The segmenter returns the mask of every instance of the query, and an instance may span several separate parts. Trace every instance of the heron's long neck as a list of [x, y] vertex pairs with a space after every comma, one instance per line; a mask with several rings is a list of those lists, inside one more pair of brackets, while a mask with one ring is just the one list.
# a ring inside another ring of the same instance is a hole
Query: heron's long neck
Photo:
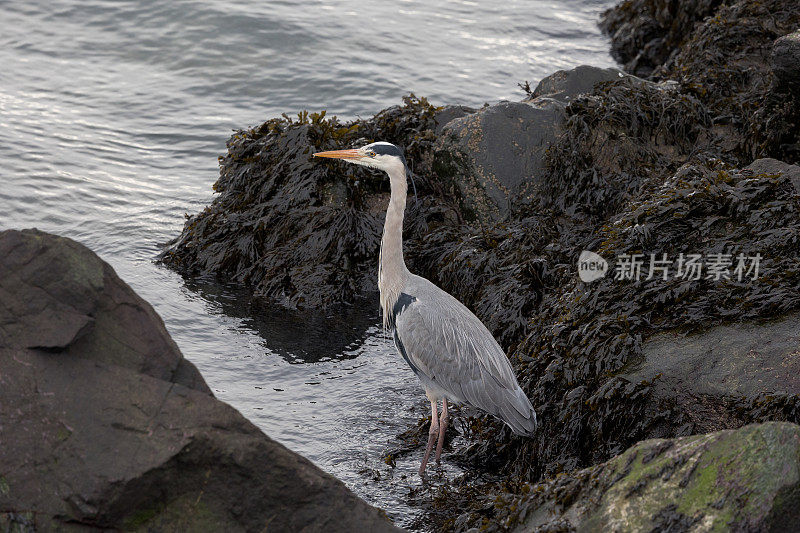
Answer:
[[385, 221], [380, 252], [378, 282], [384, 325], [387, 326], [394, 306], [408, 278], [409, 273], [404, 262], [402, 237], [404, 212], [406, 203], [407, 191], [407, 185], [404, 165], [387, 171], [390, 177], [391, 195]]

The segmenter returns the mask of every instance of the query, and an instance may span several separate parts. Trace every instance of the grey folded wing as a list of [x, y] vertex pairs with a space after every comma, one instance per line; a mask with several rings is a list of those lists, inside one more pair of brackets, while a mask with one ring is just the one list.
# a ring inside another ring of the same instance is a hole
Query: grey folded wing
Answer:
[[502, 349], [482, 322], [459, 301], [426, 280], [408, 287], [408, 293], [401, 294], [401, 305], [394, 315], [395, 341], [400, 352], [418, 376], [426, 388], [443, 391], [451, 400], [472, 405], [504, 420], [517, 434], [530, 435], [536, 430], [536, 414], [530, 402], [518, 384], [508, 359]]

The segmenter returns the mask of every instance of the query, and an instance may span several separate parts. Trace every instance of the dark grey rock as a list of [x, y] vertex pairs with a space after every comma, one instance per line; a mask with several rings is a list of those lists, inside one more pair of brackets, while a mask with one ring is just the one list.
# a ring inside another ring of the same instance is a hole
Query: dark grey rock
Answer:
[[476, 112], [476, 109], [461, 105], [449, 105], [443, 107], [435, 113], [434, 119], [436, 123], [435, 132], [437, 135], [441, 133], [442, 129], [453, 120]]
[[790, 179], [796, 190], [800, 195], [800, 166], [789, 164], [779, 160], [770, 158], [763, 158], [755, 161], [746, 168], [755, 174], [786, 174]]
[[583, 65], [570, 70], [560, 70], [541, 80], [527, 101], [531, 101], [541, 97], [548, 97], [559, 101], [565, 104], [570, 102], [574, 97], [580, 94], [591, 92], [598, 83], [619, 79], [628, 75], [615, 68], [601, 68]]
[[771, 67], [779, 82], [787, 86], [796, 90], [800, 90], [800, 30], [784, 36], [777, 39], [774, 44], [771, 56]]
[[764, 324], [745, 323], [719, 326], [697, 334], [685, 336], [677, 333], [662, 333], [649, 338], [642, 348], [642, 361], [622, 375], [633, 382], [653, 381], [657, 399], [673, 399], [701, 430], [709, 431], [716, 429], [727, 421], [720, 419], [721, 410], [716, 408], [729, 398], [753, 398], [763, 393], [781, 392], [791, 394], [800, 394], [800, 313], [794, 313]]
[[598, 82], [615, 80], [625, 75], [618, 70], [581, 66], [568, 71], [559, 71], [540, 81], [531, 98], [523, 102], [504, 101], [450, 121], [443, 127], [437, 153], [441, 160], [438, 169], [442, 174], [451, 175], [461, 189], [466, 208], [480, 221], [489, 222], [501, 219], [509, 213], [512, 204], [530, 194], [542, 172], [544, 153], [556, 137], [564, 117], [564, 107], [579, 94], [591, 91]]
[[119, 366], [166, 381], [173, 381], [210, 395], [210, 390], [196, 369], [182, 357], [178, 348], [165, 329], [163, 322], [150, 305], [135, 294], [130, 287], [117, 277], [112, 268], [87, 248], [73, 241], [34, 230], [0, 232], [0, 332], [0, 347], [15, 349], [37, 349], [70, 357], [77, 356], [97, 362]]
[[215, 399], [194, 366], [183, 358], [154, 310], [117, 277], [110, 266], [77, 242], [33, 230], [0, 232], [0, 514], [2, 529], [69, 530], [120, 529], [142, 531], [396, 531], [381, 512], [356, 497], [339, 481], [272, 440], [230, 406]]
[[441, 152], [458, 158], [458, 163], [452, 171], [465, 201], [465, 208], [478, 219], [487, 222], [501, 218], [509, 212], [512, 202], [541, 170], [543, 153], [556, 135], [556, 129], [563, 119], [563, 105], [552, 102], [543, 103], [501, 102], [467, 116], [451, 121], [444, 129], [440, 140]]

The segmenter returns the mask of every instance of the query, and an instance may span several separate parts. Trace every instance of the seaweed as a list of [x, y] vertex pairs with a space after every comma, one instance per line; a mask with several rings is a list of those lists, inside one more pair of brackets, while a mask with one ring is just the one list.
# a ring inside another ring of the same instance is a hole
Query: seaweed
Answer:
[[616, 61], [623, 65], [625, 70], [638, 76], [646, 77], [672, 57], [686, 41], [696, 25], [706, 17], [712, 15], [719, 6], [723, 4], [722, 0], [625, 0], [601, 14], [600, 28], [611, 37], [612, 44], [611, 53]]
[[[594, 239], [599, 253], [606, 257], [637, 253], [668, 253], [674, 257], [680, 252], [762, 254], [759, 281], [662, 279], [627, 282], [607, 277], [588, 287], [573, 276], [564, 277], [560, 286], [551, 285], [558, 278], [550, 277], [548, 290], [534, 298], [540, 302], [530, 319], [529, 332], [511, 356], [542, 420], [538, 436], [531, 440], [509, 439], [504, 428], [492, 427], [481, 437], [485, 441], [472, 452], [497, 462], [497, 448], [505, 448], [506, 467], [533, 480], [609, 457], [640, 439], [663, 434], [675, 435], [689, 421], [671, 405], [651, 401], [649, 383], [633, 383], [616, 376], [625, 365], [641, 356], [642, 341], [657, 331], [680, 329], [684, 331], [701, 330], [723, 321], [779, 316], [800, 306], [800, 271], [796, 259], [800, 254], [800, 204], [788, 176], [752, 175], [746, 171], [720, 169], [718, 161], [683, 168], [667, 181], [636, 200], [631, 200], [623, 211], [595, 229]], [[539, 250], [545, 263], [561, 243], [558, 239]], [[528, 252], [519, 241], [505, 245]], [[571, 230], [583, 233], [588, 226], [577, 224]]]
[[744, 164], [755, 158], [769, 156], [792, 162], [798, 161], [798, 115], [795, 95], [776, 81], [770, 67], [770, 57], [775, 39], [796, 30], [800, 24], [800, 5], [792, 0], [741, 0], [728, 5], [716, 0], [681, 2], [662, 0], [626, 0], [604, 13], [601, 26], [612, 38], [612, 53], [628, 72], [655, 80], [673, 80], [680, 83], [683, 92], [694, 96], [707, 107], [713, 123], [713, 131], [720, 137], [728, 155]]
[[[335, 117], [327, 118], [324, 112], [271, 119], [254, 128], [236, 131], [227, 143], [228, 153], [220, 159], [220, 176], [212, 188], [219, 194], [203, 212], [187, 218], [182, 234], [163, 251], [159, 260], [187, 275], [210, 274], [250, 286], [257, 296], [272, 298], [289, 307], [322, 307], [339, 302], [354, 303], [359, 296], [376, 289], [374, 267], [380, 241], [385, 203], [388, 199], [388, 182], [382, 174], [361, 167], [311, 162], [312, 152], [348, 147], [380, 139], [404, 146], [407, 159], [419, 169], [431, 164], [436, 110], [425, 98], [405, 97], [403, 105], [385, 109], [371, 119], [342, 123]], [[417, 184], [423, 199], [410, 204], [407, 227], [410, 239], [452, 210], [439, 184], [421, 178]]]

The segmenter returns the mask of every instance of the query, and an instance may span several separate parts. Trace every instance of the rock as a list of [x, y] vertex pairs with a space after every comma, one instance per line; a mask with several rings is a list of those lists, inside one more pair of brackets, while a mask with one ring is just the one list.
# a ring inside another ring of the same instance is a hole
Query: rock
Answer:
[[434, 178], [429, 171], [438, 117], [442, 121], [468, 111], [464, 108], [440, 109], [413, 95], [405, 99], [405, 105], [389, 107], [369, 119], [342, 123], [335, 117], [326, 117], [324, 112], [272, 119], [252, 129], [237, 131], [228, 142], [226, 155], [220, 159], [220, 176], [213, 188], [219, 193], [205, 210], [188, 218], [182, 232], [164, 251], [159, 259], [186, 276], [215, 275], [248, 287], [256, 295], [291, 308], [320, 309], [339, 303], [351, 304], [377, 289], [376, 264], [390, 187], [385, 174], [365, 167], [312, 159], [313, 152], [361, 146], [373, 140], [389, 141], [405, 149], [405, 156], [418, 178], [414, 181], [420, 197], [411, 200], [406, 216], [407, 239], [417, 238], [428, 225], [453, 217], [459, 200], [453, 184]]
[[793, 33], [786, 35], [775, 40], [772, 50], [771, 59], [771, 64], [772, 70], [781, 83], [796, 90], [800, 88], [800, 29]]
[[722, 0], [693, 0], [677, 2], [666, 0], [625, 0], [602, 13], [600, 27], [610, 37], [612, 45], [611, 53], [615, 60], [624, 65], [624, 70], [638, 76], [647, 77], [656, 69], [665, 63], [685, 41], [700, 21], [709, 16], [722, 4]]
[[654, 400], [659, 402], [676, 401], [681, 412], [687, 414], [694, 424], [696, 431], [712, 431], [731, 424], [731, 418], [735, 418], [735, 413], [725, 408], [726, 402], [732, 398], [751, 400], [765, 394], [778, 392], [800, 395], [800, 313], [791, 313], [779, 319], [762, 324], [751, 323], [723, 325], [692, 335], [683, 335], [671, 332], [658, 334], [647, 340], [642, 349], [642, 360], [621, 375], [632, 382], [650, 381], [654, 383]]
[[438, 172], [448, 176], [458, 185], [468, 217], [487, 223], [499, 220], [510, 212], [512, 200], [525, 194], [542, 167], [542, 155], [555, 136], [557, 127], [563, 119], [563, 105], [551, 101], [541, 105], [518, 102], [502, 102], [479, 110], [474, 114], [450, 121], [443, 129], [437, 153]]
[[434, 130], [437, 135], [441, 133], [442, 129], [453, 120], [476, 112], [476, 109], [461, 105], [448, 105], [435, 111], [434, 119], [436, 123], [435, 130]]
[[357, 498], [339, 481], [269, 438], [231, 407], [215, 399], [194, 366], [183, 358], [153, 309], [116, 276], [111, 267], [77, 242], [33, 230], [0, 232], [0, 490], [0, 524], [4, 529], [67, 530], [121, 529], [143, 531], [233, 531], [298, 530], [313, 531], [396, 530], [380, 511]]
[[564, 108], [578, 94], [589, 92], [600, 82], [620, 79], [624, 75], [616, 69], [603, 69], [587, 66], [581, 66], [568, 71], [559, 71], [541, 81], [530, 98], [523, 102], [503, 102], [483, 108], [474, 113], [450, 121], [442, 129], [437, 149], [435, 169], [439, 175], [449, 177], [458, 184], [465, 207], [480, 223], [487, 224], [507, 216], [513, 204], [529, 196], [535, 187], [543, 169], [545, 151], [555, 139], [565, 115]]
[[496, 521], [510, 525], [510, 531], [574, 530], [579, 531], [788, 531], [794, 529], [800, 518], [800, 426], [791, 423], [753, 424], [740, 429], [674, 439], [655, 439], [641, 442], [605, 463], [529, 487], [525, 497], [498, 502]]
[[799, 195], [800, 193], [800, 166], [790, 164], [771, 158], [764, 158], [756, 160], [746, 168], [756, 174], [784, 174], [788, 176]]
[[752, 120], [756, 132], [754, 145], [758, 146], [760, 155], [770, 155], [784, 161], [796, 164], [800, 163], [800, 65], [800, 29], [794, 32], [776, 39], [772, 45], [770, 60], [773, 82], [755, 114]]
[[167, 332], [161, 319], [149, 304], [141, 299], [114, 273], [112, 268], [87, 248], [70, 240], [35, 231], [7, 231], [0, 233], [0, 298], [3, 304], [0, 310], [1, 346], [7, 349], [30, 350], [58, 353], [65, 357], [79, 357], [108, 365], [118, 366], [165, 381], [174, 382], [208, 394], [212, 393], [194, 366], [183, 358], [178, 348]]
[[543, 97], [551, 98], [563, 104], [567, 104], [577, 95], [592, 92], [598, 83], [612, 81], [626, 77], [626, 74], [615, 68], [600, 68], [586, 65], [582, 65], [569, 70], [560, 70], [541, 80], [531, 95], [526, 101], [530, 102]]

